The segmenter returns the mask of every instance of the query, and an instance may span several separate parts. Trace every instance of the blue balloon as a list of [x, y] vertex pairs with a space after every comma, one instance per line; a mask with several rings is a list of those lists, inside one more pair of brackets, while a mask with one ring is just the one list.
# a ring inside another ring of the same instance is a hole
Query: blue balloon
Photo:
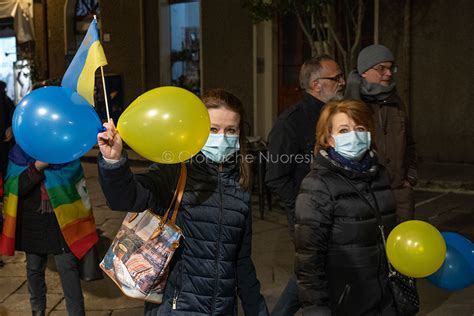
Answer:
[[443, 232], [442, 235], [445, 239], [446, 243], [451, 245], [463, 255], [474, 271], [474, 244], [468, 239], [461, 235], [457, 233], [451, 232]]
[[13, 118], [12, 127], [15, 140], [26, 153], [37, 160], [54, 164], [65, 163], [78, 159], [90, 150], [97, 143], [97, 133], [102, 130], [102, 124], [95, 110], [83, 97], [69, 89], [62, 87], [50, 86], [37, 89], [25, 96], [16, 107]]
[[457, 290], [465, 288], [474, 283], [474, 267], [471, 261], [474, 255], [474, 249], [471, 242], [459, 234], [443, 232], [442, 234], [445, 239], [447, 247], [445, 261], [438, 271], [426, 278], [435, 286], [448, 290]]

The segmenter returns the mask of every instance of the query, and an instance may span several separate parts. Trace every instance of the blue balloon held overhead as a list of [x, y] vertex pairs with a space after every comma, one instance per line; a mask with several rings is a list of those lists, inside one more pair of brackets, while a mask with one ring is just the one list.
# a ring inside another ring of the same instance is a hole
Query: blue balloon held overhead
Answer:
[[69, 89], [62, 87], [50, 86], [35, 90], [23, 98], [17, 106], [14, 113], [12, 126], [15, 139], [22, 149], [33, 158], [44, 162], [56, 164], [69, 162], [79, 158], [89, 151], [95, 144], [97, 140], [97, 133], [102, 130], [102, 124], [95, 110], [83, 97]]
[[427, 278], [435, 286], [448, 290], [459, 290], [467, 287], [474, 283], [474, 246], [470, 241], [457, 233], [443, 232], [442, 234], [446, 242], [447, 248], [445, 261], [439, 270]]

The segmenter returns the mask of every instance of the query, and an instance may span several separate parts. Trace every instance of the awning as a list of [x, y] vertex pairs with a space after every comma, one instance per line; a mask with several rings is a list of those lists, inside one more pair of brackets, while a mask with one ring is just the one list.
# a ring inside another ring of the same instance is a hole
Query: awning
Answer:
[[33, 19], [33, 0], [0, 0], [0, 18], [13, 17], [14, 19], [14, 28], [18, 43], [22, 43], [34, 40], [35, 38], [34, 34]]

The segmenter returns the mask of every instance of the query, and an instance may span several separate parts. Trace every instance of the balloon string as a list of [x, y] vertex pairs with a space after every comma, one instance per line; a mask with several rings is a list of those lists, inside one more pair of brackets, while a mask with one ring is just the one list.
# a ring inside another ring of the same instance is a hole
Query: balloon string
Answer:
[[106, 88], [104, 74], [103, 68], [104, 67], [100, 66], [101, 72], [102, 82], [104, 93], [104, 97], [106, 109], [107, 121], [107, 123], [110, 119], [109, 109], [108, 102], [107, 93]]

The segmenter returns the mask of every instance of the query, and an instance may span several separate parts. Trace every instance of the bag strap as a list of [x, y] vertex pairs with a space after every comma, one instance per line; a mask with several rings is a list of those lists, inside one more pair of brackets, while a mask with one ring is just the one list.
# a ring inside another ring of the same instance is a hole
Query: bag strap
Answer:
[[[370, 202], [357, 188], [356, 186], [343, 176], [337, 173], [333, 172], [332, 173], [336, 175], [340, 178], [347, 184], [353, 188], [353, 189], [356, 193], [371, 209], [374, 213], [376, 217], [378, 225], [383, 242], [383, 246], [385, 253], [386, 251], [386, 242], [384, 230], [384, 226], [382, 220], [382, 218], [380, 214], [380, 210], [376, 199], [374, 195], [375, 208]], [[393, 274], [394, 272], [392, 268], [389, 260], [387, 256], [385, 256], [387, 263], [389, 274]]]
[[169, 219], [169, 212], [173, 207], [173, 211], [171, 215], [171, 220], [169, 220], [169, 223], [174, 225], [176, 221], [177, 216], [183, 195], [187, 177], [187, 168], [185, 162], [181, 162], [180, 175], [173, 197], [170, 204], [163, 217], [162, 216], [162, 221], [160, 226], [164, 225]]
[[[169, 212], [175, 204], [173, 211], [172, 216], [170, 223], [174, 224], [176, 220], [178, 209], [181, 202], [185, 184], [186, 184], [187, 172], [186, 164], [182, 161], [180, 168], [180, 175], [170, 204], [160, 222], [159, 227], [163, 227], [168, 220]], [[130, 223], [138, 217], [139, 213], [135, 212], [130, 216], [128, 222]], [[177, 199], [179, 201], [176, 203]]]
[[174, 225], [176, 221], [179, 209], [182, 199], [184, 192], [185, 187], [187, 178], [187, 169], [186, 164], [182, 161], [181, 166], [180, 180], [177, 187], [178, 192], [170, 224]]

